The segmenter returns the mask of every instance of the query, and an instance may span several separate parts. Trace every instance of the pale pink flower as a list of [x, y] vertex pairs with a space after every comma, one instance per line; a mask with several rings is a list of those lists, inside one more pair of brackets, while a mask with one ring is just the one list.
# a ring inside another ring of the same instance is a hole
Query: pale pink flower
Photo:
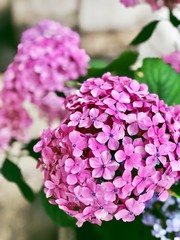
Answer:
[[145, 146], [145, 151], [151, 155], [151, 156], [147, 158], [147, 164], [150, 164], [155, 166], [158, 162], [159, 161], [164, 165], [165, 165], [167, 161], [167, 157], [166, 156], [169, 152], [174, 151], [175, 147], [174, 145], [167, 145], [169, 144], [164, 145], [160, 145], [157, 150], [156, 146], [150, 143]]
[[70, 118], [71, 121], [68, 124], [68, 126], [74, 126], [79, 125], [79, 127], [88, 127], [89, 125], [89, 121], [90, 121], [88, 117], [89, 113], [89, 110], [88, 109], [84, 109], [83, 114], [82, 113], [78, 111], [71, 115]]
[[134, 187], [133, 188], [132, 181], [133, 178], [132, 177], [131, 171], [125, 170], [122, 175], [122, 177], [116, 177], [113, 182], [113, 184], [116, 188], [118, 190], [117, 193], [119, 197], [119, 198], [124, 199], [128, 197], [131, 193]]
[[111, 89], [112, 87], [110, 84], [104, 81], [103, 82], [101, 78], [96, 78], [98, 79], [94, 79], [94, 85], [91, 91], [91, 93], [93, 97], [97, 97], [105, 92], [105, 90]]
[[115, 214], [115, 218], [118, 220], [121, 219], [125, 222], [130, 222], [134, 220], [137, 215], [141, 214], [145, 207], [146, 206], [142, 203], [137, 201], [132, 198], [131, 198], [127, 200], [126, 200], [125, 204], [126, 208], [121, 209]]
[[115, 158], [117, 162], [124, 162], [124, 166], [126, 170], [132, 170], [135, 166], [135, 168], [139, 168], [141, 166], [141, 162], [142, 158], [140, 154], [136, 153], [134, 153], [134, 148], [133, 144], [126, 144], [128, 145], [124, 145], [124, 151], [122, 150], [118, 150], [115, 154]]
[[72, 145], [73, 151], [74, 156], [78, 157], [82, 155], [83, 151], [87, 146], [87, 142], [85, 138], [83, 136], [82, 138], [79, 132], [74, 130], [75, 131], [73, 131], [69, 134], [69, 138]]
[[107, 179], [112, 179], [115, 174], [115, 171], [118, 169], [119, 165], [118, 163], [111, 159], [111, 156], [109, 152], [107, 151], [105, 151], [101, 153], [101, 157], [97, 158], [90, 158], [89, 163], [90, 161], [90, 166], [93, 168], [92, 175], [94, 178], [98, 178], [103, 177], [103, 178], [109, 180]]
[[45, 187], [47, 188], [46, 195], [47, 197], [51, 197], [54, 193], [55, 191], [57, 195], [57, 191], [58, 192], [60, 185], [60, 176], [56, 175], [58, 176], [56, 176], [52, 174], [51, 176], [51, 180], [46, 180], [44, 183]]
[[99, 110], [95, 108], [92, 108], [89, 113], [91, 121], [92, 120], [94, 124], [95, 129], [96, 128], [102, 128], [104, 125], [104, 123], [107, 119], [108, 115], [105, 113], [99, 114]]
[[104, 202], [103, 204], [100, 204], [99, 209], [94, 213], [97, 219], [103, 220], [107, 221], [112, 220], [112, 215], [110, 214], [114, 214], [115, 210], [116, 212], [117, 206], [117, 205], [113, 203], [112, 202], [112, 201], [108, 202]]
[[97, 138], [96, 138], [98, 142], [103, 143], [104, 143], [108, 142], [108, 146], [111, 150], [115, 150], [119, 147], [119, 143], [118, 140], [123, 138], [124, 136], [124, 131], [117, 125], [119, 124], [114, 123], [112, 129], [107, 125], [104, 125], [102, 129], [103, 131], [98, 134]]
[[103, 189], [101, 185], [102, 184], [96, 184], [93, 180], [89, 179], [87, 179], [86, 184], [86, 186], [78, 186], [74, 189], [75, 193], [79, 190], [79, 195], [82, 199], [81, 201], [86, 205], [93, 204], [93, 202], [97, 202], [99, 199], [99, 201], [103, 199]]
[[152, 166], [141, 166], [138, 171], [138, 175], [134, 177], [132, 184], [134, 186], [135, 186], [137, 193], [139, 194], [143, 192], [145, 188], [149, 187], [153, 182], [152, 176], [154, 175], [156, 171], [154, 167]]
[[88, 142], [89, 148], [93, 151], [91, 152], [95, 155], [93, 156], [99, 157], [103, 151], [108, 150], [108, 148], [104, 145], [100, 144], [95, 138], [90, 138]]

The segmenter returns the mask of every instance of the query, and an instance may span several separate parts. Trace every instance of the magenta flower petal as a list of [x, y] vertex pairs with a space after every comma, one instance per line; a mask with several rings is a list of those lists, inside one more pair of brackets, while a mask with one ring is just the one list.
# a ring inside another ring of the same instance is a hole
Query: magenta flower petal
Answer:
[[132, 123], [132, 124], [128, 126], [127, 130], [130, 136], [136, 135], [137, 134], [139, 130], [138, 125], [137, 123]]
[[170, 166], [171, 164], [172, 170], [173, 171], [180, 171], [180, 159], [178, 160], [171, 161]]
[[100, 132], [96, 138], [99, 143], [106, 143], [108, 141], [109, 137], [106, 133], [102, 132]]
[[120, 150], [115, 153], [115, 157], [116, 161], [121, 162], [122, 162], [126, 159], [126, 155], [125, 155], [124, 151]]
[[77, 177], [75, 175], [71, 174], [70, 173], [67, 177], [67, 181], [69, 185], [73, 185], [77, 183]]
[[157, 151], [155, 146], [152, 144], [147, 144], [145, 147], [146, 152], [150, 154], [151, 155], [157, 154], [156, 153]]
[[54, 189], [55, 185], [52, 181], [46, 180], [48, 181], [45, 181], [44, 185], [48, 188], [50, 189]]
[[104, 172], [103, 168], [95, 168], [94, 170], [93, 168], [92, 175], [94, 178], [98, 178], [102, 177]]
[[97, 168], [101, 167], [103, 163], [102, 162], [100, 159], [96, 158], [91, 158], [89, 161], [91, 167], [96, 168]]
[[130, 222], [134, 220], [135, 218], [135, 216], [128, 211], [129, 210], [123, 209], [119, 211], [115, 214], [115, 218], [118, 220], [122, 219], [124, 222]]
[[116, 140], [112, 138], [110, 138], [108, 144], [109, 149], [113, 150], [117, 150], [119, 146], [119, 144], [118, 140]]

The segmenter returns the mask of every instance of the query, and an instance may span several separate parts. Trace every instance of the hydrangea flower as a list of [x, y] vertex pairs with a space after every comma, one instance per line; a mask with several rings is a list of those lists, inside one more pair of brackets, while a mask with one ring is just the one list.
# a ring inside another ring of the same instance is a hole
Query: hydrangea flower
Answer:
[[[49, 20], [45, 20], [40, 22], [35, 26], [26, 30], [22, 35], [18, 49], [13, 61], [9, 66], [4, 75], [4, 84], [3, 91], [11, 90], [16, 92], [20, 99], [30, 101], [38, 106], [42, 113], [49, 117], [50, 120], [57, 117], [57, 113], [62, 119], [64, 108], [62, 102], [63, 98], [54, 96], [53, 92], [60, 92], [67, 96], [72, 93], [72, 88], [66, 87], [66, 82], [70, 80], [76, 80], [81, 76], [86, 74], [88, 66], [89, 57], [86, 53], [85, 50], [80, 48], [80, 36], [69, 28], [61, 25], [57, 22]], [[56, 111], [53, 102], [57, 106]], [[46, 114], [48, 110], [48, 115]]]
[[163, 59], [164, 61], [172, 66], [172, 68], [179, 73], [180, 73], [180, 51], [176, 51], [174, 52], [169, 54], [163, 57]]
[[[66, 106], [69, 111], [69, 116], [57, 128], [52, 130], [48, 129], [43, 132], [40, 140], [34, 147], [35, 152], [41, 152], [41, 157], [38, 164], [44, 175], [45, 192], [51, 203], [56, 204], [63, 210], [78, 220], [77, 225], [80, 226], [86, 221], [99, 224], [103, 221], [109, 221], [114, 217], [118, 220], [129, 221], [133, 221], [135, 217], [143, 212], [146, 203], [156, 194], [160, 200], [165, 201], [168, 197], [168, 189], [179, 180], [180, 176], [177, 143], [179, 144], [179, 118], [175, 108], [170, 108], [155, 94], [149, 94], [146, 84], [140, 84], [135, 80], [125, 77], [112, 76], [110, 73], [105, 73], [102, 77], [89, 79], [84, 82], [77, 94], [66, 99]], [[167, 136], [161, 141], [158, 130], [162, 129]], [[54, 191], [54, 184], [46, 184], [54, 181], [54, 176], [60, 176]]]
[[166, 6], [172, 9], [173, 8], [178, 4], [179, 4], [179, 0], [172, 0], [174, 1], [170, 0], [142, 0], [144, 1], [138, 0], [120, 0], [120, 2], [124, 4], [127, 7], [131, 7], [136, 6], [136, 5], [141, 3], [145, 3], [149, 4], [152, 8], [154, 10], [156, 10], [164, 6]]
[[159, 202], [155, 197], [149, 202], [147, 207], [144, 212], [142, 220], [144, 224], [150, 226], [152, 230], [152, 232], [151, 230], [153, 236], [162, 240], [167, 239], [165, 240], [178, 239], [180, 238], [180, 201], [179, 199], [172, 196], [170, 196], [165, 203]]
[[32, 124], [32, 120], [29, 115], [25, 108], [23, 106], [21, 102], [18, 98], [14, 92], [8, 92], [6, 96], [7, 98], [2, 102], [1, 100], [0, 105], [0, 151], [3, 151], [7, 149], [10, 142], [14, 139], [18, 140], [25, 143], [29, 140], [27, 132], [28, 127]]
[[[29, 101], [37, 107], [40, 113], [40, 116], [46, 117], [49, 125], [56, 119], [60, 120], [64, 119], [67, 114], [64, 104], [65, 97], [75, 92], [75, 89], [66, 86], [67, 81], [71, 80], [75, 80], [80, 76], [86, 74], [88, 66], [89, 57], [85, 52], [85, 50], [80, 48], [80, 36], [69, 28], [62, 26], [58, 23], [50, 20], [44, 20], [35, 26], [26, 30], [22, 35], [20, 44], [18, 45], [18, 49], [13, 61], [9, 66], [4, 75], [3, 82], [3, 87], [0, 96], [1, 100], [0, 113], [0, 141], [1, 143], [0, 150], [3, 150], [13, 139], [22, 140], [28, 139], [27, 129], [31, 124], [30, 118], [24, 107], [23, 108], [24, 103]], [[55, 92], [59, 92], [60, 96], [56, 94]]]

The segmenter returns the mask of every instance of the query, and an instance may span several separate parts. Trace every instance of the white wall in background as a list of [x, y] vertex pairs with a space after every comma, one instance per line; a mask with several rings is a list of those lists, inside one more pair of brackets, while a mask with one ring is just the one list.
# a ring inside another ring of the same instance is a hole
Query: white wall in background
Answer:
[[123, 31], [128, 29], [131, 30], [131, 29], [140, 25], [148, 21], [150, 17], [151, 13], [151, 12], [150, 8], [146, 5], [136, 6], [138, 7], [132, 8], [126, 8], [118, 2], [120, 1], [118, 0], [82, 0], [81, 2], [79, 18], [79, 22], [81, 29], [85, 30], [86, 31], [96, 31], [119, 30], [123, 30]]
[[61, 21], [62, 24], [64, 24], [68, 25], [72, 27], [77, 23], [77, 11], [78, 3], [77, 5], [78, 0], [14, 0], [11, 2], [12, 6], [12, 11], [14, 20], [17, 25], [31, 25], [35, 24], [40, 20], [49, 18], [52, 19]]

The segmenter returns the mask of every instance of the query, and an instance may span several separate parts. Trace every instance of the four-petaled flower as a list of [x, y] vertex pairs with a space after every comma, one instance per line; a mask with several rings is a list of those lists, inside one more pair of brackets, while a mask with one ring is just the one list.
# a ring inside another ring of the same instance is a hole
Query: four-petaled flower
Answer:
[[119, 140], [123, 138], [124, 136], [124, 130], [120, 128], [120, 126], [118, 124], [114, 123], [112, 128], [111, 129], [108, 125], [104, 125], [102, 129], [104, 131], [99, 133], [98, 134], [97, 138], [96, 138], [99, 143], [104, 143], [108, 142], [108, 145], [109, 149], [114, 150], [116, 150], [119, 146]]
[[147, 160], [146, 161], [149, 166], [149, 164], [152, 165], [156, 166], [155, 165], [160, 161], [163, 165], [167, 162], [167, 158], [165, 156], [170, 152], [168, 146], [169, 145], [160, 145], [158, 149], [157, 149], [155, 145], [150, 143], [145, 146], [145, 151], [152, 156], [147, 157]]
[[78, 157], [82, 155], [83, 151], [87, 146], [87, 142], [86, 138], [82, 137], [81, 136], [79, 132], [74, 130], [75, 131], [73, 131], [69, 134], [69, 138], [71, 142], [73, 150], [73, 153], [75, 157]]
[[90, 117], [90, 118], [93, 122], [95, 128], [102, 128], [104, 126], [104, 122], [105, 122], [108, 116], [106, 113], [103, 113], [99, 114], [99, 110], [96, 108], [92, 108], [89, 113]]
[[141, 166], [141, 162], [142, 158], [140, 154], [138, 153], [134, 153], [134, 148], [133, 144], [126, 144], [128, 145], [124, 145], [124, 152], [123, 150], [119, 150], [115, 153], [115, 157], [116, 161], [120, 163], [123, 162], [124, 162], [124, 165], [125, 169], [130, 170], [134, 169], [132, 168], [136, 168], [136, 169], [140, 167]]
[[107, 151], [103, 151], [105, 152], [102, 152], [100, 157], [98, 158], [90, 158], [90, 160], [89, 162], [91, 167], [93, 168], [92, 175], [94, 178], [98, 178], [102, 177], [107, 180], [113, 178], [115, 174], [115, 171], [118, 169], [119, 165], [116, 161], [112, 160], [111, 154]]
[[127, 200], [126, 200], [125, 204], [126, 208], [122, 208], [121, 210], [121, 207], [115, 215], [115, 217], [117, 220], [121, 219], [125, 222], [129, 222], [134, 220], [137, 215], [141, 214], [145, 207], [145, 205], [144, 204], [139, 202], [132, 198], [131, 198]]

